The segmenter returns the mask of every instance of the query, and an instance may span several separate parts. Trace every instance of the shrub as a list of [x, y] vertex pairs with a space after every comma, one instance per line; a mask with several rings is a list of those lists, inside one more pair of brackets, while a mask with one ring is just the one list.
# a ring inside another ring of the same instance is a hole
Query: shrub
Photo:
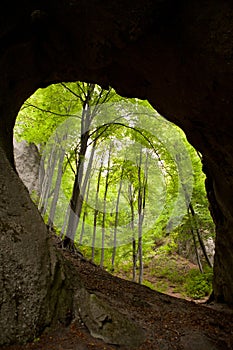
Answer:
[[195, 269], [191, 269], [187, 275], [187, 279], [185, 285], [185, 290], [188, 296], [194, 299], [199, 299], [209, 295], [211, 293], [212, 287], [212, 280], [213, 274], [212, 269], [206, 269], [204, 273], [202, 274], [199, 270]]

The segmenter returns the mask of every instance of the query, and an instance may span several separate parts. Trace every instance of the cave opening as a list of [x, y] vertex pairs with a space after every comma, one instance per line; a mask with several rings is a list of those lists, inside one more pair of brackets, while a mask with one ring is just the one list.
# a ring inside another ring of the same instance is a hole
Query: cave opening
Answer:
[[[145, 100], [121, 97], [112, 88], [104, 89], [98, 85], [79, 82], [54, 84], [36, 91], [23, 105], [17, 117], [14, 132], [14, 149], [16, 168], [20, 177], [28, 189], [31, 196], [48, 227], [63, 244], [68, 237], [73, 242], [72, 249], [78, 251], [87, 259], [113, 274], [181, 298], [206, 300], [211, 292], [215, 232], [214, 225], [209, 213], [205, 189], [205, 176], [202, 171], [201, 155], [188, 142], [183, 132], [172, 123], [164, 118]], [[74, 230], [68, 225], [71, 220], [76, 221]]]
[[[39, 87], [44, 87], [52, 83], [75, 80], [95, 82], [105, 87], [112, 86], [121, 95], [148, 99], [159, 113], [182, 128], [192, 144], [201, 153], [211, 214], [216, 227], [213, 285], [213, 299], [216, 304], [225, 303], [231, 307], [233, 303], [233, 272], [232, 268], [233, 186], [233, 147], [232, 138], [233, 120], [231, 116], [233, 108], [232, 90], [233, 76], [232, 44], [233, 40], [232, 2], [228, 0], [176, 2], [168, 1], [115, 1], [103, 2], [97, 1], [81, 2], [75, 1], [48, 1], [44, 4], [24, 1], [24, 7], [19, 1], [6, 6], [6, 1], [1, 1], [0, 100], [0, 153], [1, 161], [0, 184], [0, 229], [1, 233], [0, 276], [0, 313], [0, 344], [25, 342], [34, 339], [46, 327], [57, 320], [65, 323], [71, 310], [79, 314], [76, 300], [88, 301], [89, 291], [102, 295], [101, 278], [108, 279], [104, 272], [98, 280], [98, 269], [93, 266], [88, 270], [96, 272], [85, 280], [87, 288], [83, 293], [79, 292], [80, 280], [71, 273], [65, 254], [50, 242], [45, 225], [13, 168], [12, 131], [16, 115], [23, 102]], [[140, 286], [121, 280], [129, 293], [115, 293], [114, 287], [106, 292], [103, 299], [111, 303], [110, 294], [115, 296], [115, 310], [121, 309], [123, 316], [129, 304], [129, 317], [137, 319], [145, 307], [144, 321], [149, 313], [149, 307], [153, 304], [150, 319], [143, 323], [145, 329], [150, 329], [155, 348], [169, 347], [171, 343], [178, 349], [184, 345], [203, 342], [209, 347], [232, 348], [232, 318], [206, 308], [192, 308], [192, 303], [167, 298]], [[84, 321], [90, 325], [90, 332], [104, 338], [103, 329], [96, 329], [96, 324]], [[209, 334], [208, 338], [196, 333], [200, 328], [200, 323]], [[170, 337], [168, 345], [159, 343], [167, 333]], [[157, 305], [147, 298], [148, 294], [153, 295]], [[165, 305], [169, 305], [169, 309], [160, 317]], [[104, 328], [112, 322], [99, 322]], [[97, 299], [95, 294], [89, 297], [94, 303]], [[172, 311], [174, 323], [167, 317]], [[84, 277], [83, 271], [80, 267], [78, 275]], [[114, 286], [121, 282], [114, 277]], [[178, 321], [179, 329], [173, 328]], [[127, 295], [134, 296], [126, 301]], [[112, 319], [104, 316], [103, 321]], [[221, 340], [218, 335], [221, 328]]]

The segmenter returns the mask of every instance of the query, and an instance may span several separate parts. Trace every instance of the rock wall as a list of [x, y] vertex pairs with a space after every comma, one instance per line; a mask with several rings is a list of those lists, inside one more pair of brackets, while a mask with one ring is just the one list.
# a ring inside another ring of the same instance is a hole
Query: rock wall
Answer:
[[1, 243], [0, 266], [0, 344], [11, 342], [17, 342], [27, 339], [32, 339], [34, 335], [38, 332], [38, 327], [43, 327], [46, 317], [49, 322], [49, 306], [47, 301], [48, 289], [48, 282], [52, 281], [53, 271], [50, 253], [48, 248], [47, 239], [48, 234], [41, 217], [34, 206], [29, 197], [26, 189], [13, 170], [10, 166], [2, 150], [0, 149], [1, 168], [0, 177], [0, 230], [1, 234], [0, 239]]
[[59, 321], [60, 324], [66, 324], [68, 316], [73, 307], [73, 288], [81, 288], [78, 277], [61, 257], [60, 253], [56, 250], [42, 219], [36, 207], [30, 199], [26, 188], [10, 165], [4, 153], [0, 147], [1, 170], [0, 175], [0, 230], [1, 234], [0, 239], [0, 328], [0, 344], [23, 343], [29, 340], [33, 341], [44, 329]]

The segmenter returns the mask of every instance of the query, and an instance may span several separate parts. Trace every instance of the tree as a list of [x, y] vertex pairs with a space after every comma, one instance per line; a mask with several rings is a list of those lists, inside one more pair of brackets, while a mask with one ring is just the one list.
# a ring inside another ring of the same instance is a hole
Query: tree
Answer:
[[[58, 163], [57, 176], [53, 193], [53, 197], [50, 209], [48, 223], [49, 227], [52, 228], [54, 220], [56, 208], [59, 196], [59, 194], [62, 178], [63, 168], [63, 164], [65, 156], [65, 149], [61, 141], [59, 152], [59, 158]], [[66, 133], [63, 137], [62, 141], [65, 141], [67, 137]]]
[[[58, 159], [57, 146], [60, 142], [60, 138], [62, 135], [57, 133], [57, 131], [62, 124], [66, 121], [68, 117], [76, 119], [79, 118], [78, 115], [79, 107], [77, 104], [77, 99], [74, 99], [61, 83], [60, 84], [52, 85], [45, 89], [40, 89], [25, 102], [21, 109], [16, 121], [15, 132], [16, 138], [20, 140], [25, 140], [29, 143], [34, 141], [36, 143], [42, 155], [41, 170], [42, 176], [40, 178], [42, 189], [39, 204], [39, 209], [43, 217], [48, 210], [49, 201], [53, 193], [52, 181], [55, 169]], [[45, 155], [49, 155], [47, 160], [46, 158]]]
[[143, 276], [143, 246], [142, 242], [143, 236], [142, 237], [143, 231], [143, 222], [145, 214], [145, 210], [147, 193], [148, 173], [148, 150], [146, 153], [146, 157], [144, 169], [144, 174], [142, 174], [143, 166], [142, 153], [143, 151], [141, 146], [138, 164], [138, 184], [139, 182], [138, 191], [138, 247], [139, 269], [139, 284], [142, 284]]
[[87, 149], [90, 132], [90, 127], [94, 116], [91, 112], [90, 107], [90, 103], [92, 96], [94, 92], [95, 84], [87, 84], [87, 90], [84, 94], [84, 98], [82, 101], [82, 108], [81, 127], [80, 148], [78, 154], [77, 166], [70, 204], [70, 209], [68, 223], [66, 232], [66, 236], [64, 240], [64, 246], [69, 245], [70, 241], [74, 241], [75, 234], [79, 221], [81, 213], [83, 200], [83, 195], [80, 187], [82, 183], [83, 179], [84, 169], [84, 161]]
[[107, 206], [106, 208], [108, 190], [109, 184], [110, 166], [111, 159], [112, 143], [110, 142], [108, 153], [107, 166], [105, 170], [106, 174], [105, 175], [105, 185], [103, 201], [103, 205], [102, 222], [102, 237], [101, 256], [100, 265], [103, 269], [104, 264], [104, 260], [105, 242], [105, 226], [106, 216], [106, 212]]
[[95, 199], [94, 217], [93, 224], [93, 229], [92, 248], [92, 261], [94, 261], [95, 251], [96, 235], [97, 225], [97, 221], [99, 213], [98, 204], [99, 200], [100, 182], [103, 169], [104, 155], [104, 153], [101, 158], [101, 164], [98, 173], [97, 185]]
[[117, 194], [115, 212], [114, 231], [113, 245], [112, 260], [112, 271], [114, 271], [114, 267], [116, 254], [117, 242], [117, 231], [119, 220], [119, 210], [120, 198], [122, 189], [124, 172], [125, 160], [124, 162], [121, 169], [120, 181], [118, 190]]
[[[93, 84], [73, 83], [59, 85], [66, 93], [69, 108], [63, 103], [64, 110], [67, 114], [71, 111], [77, 111], [70, 118], [61, 124], [56, 130], [57, 138], [66, 137], [64, 132], [68, 127], [75, 131], [65, 145], [65, 160], [62, 168], [62, 161], [54, 161], [53, 172], [48, 166], [48, 173], [53, 174], [55, 167], [62, 169], [47, 186], [46, 199], [46, 207], [50, 206], [50, 221], [48, 225], [52, 225], [55, 217], [55, 208], [60, 221], [59, 228], [62, 222], [61, 237], [65, 237], [64, 246], [74, 247], [74, 241], [83, 244], [83, 235], [86, 230], [85, 244], [92, 246], [92, 260], [94, 260], [95, 247], [101, 248], [101, 265], [104, 264], [105, 247], [112, 246], [112, 269], [114, 265], [118, 246], [132, 241], [133, 273], [133, 281], [136, 277], [137, 261], [139, 261], [139, 282], [142, 283], [143, 263], [143, 239], [145, 244], [153, 246], [156, 237], [166, 235], [180, 224], [188, 205], [190, 197], [190, 179], [192, 175], [187, 170], [190, 164], [187, 159], [187, 147], [179, 132], [153, 110], [147, 102], [132, 99], [119, 102], [114, 92], [110, 89], [106, 91]], [[104, 170], [104, 163], [99, 164], [100, 168], [99, 176], [93, 176], [92, 168], [94, 153], [96, 160], [98, 152], [104, 154], [106, 147], [106, 143], [113, 139], [114, 148], [112, 149], [111, 162], [112, 171]], [[59, 204], [58, 196], [60, 184], [70, 202], [65, 216], [63, 211], [64, 205]], [[90, 224], [94, 226], [91, 243], [90, 236]], [[67, 236], [71, 226], [73, 231], [73, 238]], [[88, 201], [96, 202], [93, 209], [88, 205]], [[115, 211], [115, 215], [106, 213], [107, 197], [109, 213]], [[101, 198], [103, 202], [102, 215], [99, 205]], [[77, 226], [82, 216], [82, 227]], [[118, 189], [111, 185], [118, 182]], [[125, 180], [129, 182], [128, 186], [123, 185]], [[55, 144], [51, 139], [50, 143], [53, 148]], [[36, 110], [45, 113], [40, 107]], [[96, 193], [96, 198], [93, 198], [92, 192]], [[135, 153], [140, 154], [139, 158], [135, 157]], [[48, 112], [52, 115], [52, 106]], [[58, 215], [62, 207], [62, 215]], [[55, 117], [59, 113], [55, 110]], [[101, 244], [99, 239], [101, 230]], [[103, 179], [108, 180], [104, 184]]]
[[135, 232], [135, 220], [134, 201], [135, 201], [134, 197], [133, 188], [132, 184], [130, 184], [128, 190], [129, 188], [129, 200], [131, 215], [131, 221], [130, 226], [132, 233], [132, 247], [133, 265], [133, 275], [132, 279], [135, 283], [136, 280], [136, 276], [137, 260], [137, 250]]
[[[91, 176], [90, 171], [91, 173], [91, 167], [93, 163], [93, 161], [95, 150], [95, 143], [94, 143], [92, 148], [91, 155], [89, 159], [88, 165], [85, 177], [85, 183], [84, 185], [85, 189], [82, 189], [82, 192], [85, 193], [85, 202], [88, 203], [90, 190], [91, 180]], [[85, 205], [83, 215], [82, 228], [79, 240], [79, 244], [82, 244], [82, 241], [85, 229], [85, 221], [86, 217], [88, 214], [88, 210], [87, 205]], [[86, 185], [87, 187], [87, 192], [86, 189]]]
[[[91, 135], [93, 135], [92, 127], [93, 121], [99, 110], [99, 106], [105, 103], [112, 98], [111, 89], [106, 91], [103, 89], [98, 87], [94, 84], [90, 84], [78, 83], [78, 93], [75, 92], [66, 86], [68, 90], [81, 100], [82, 107], [81, 124], [80, 141], [77, 154], [76, 165], [75, 178], [72, 191], [72, 195], [70, 201], [70, 205], [68, 222], [66, 232], [64, 239], [64, 246], [73, 246], [75, 235], [79, 222], [82, 210], [83, 202], [83, 198], [86, 190], [87, 178], [84, 177], [84, 164], [88, 146], [88, 142], [92, 142], [96, 143], [95, 139], [91, 141]], [[98, 139], [98, 128], [94, 132]]]
[[52, 192], [52, 183], [53, 175], [54, 173], [57, 160], [57, 150], [54, 144], [47, 162], [47, 168], [45, 173], [44, 168], [45, 164], [43, 158], [43, 174], [42, 178], [40, 175], [41, 187], [41, 193], [38, 208], [42, 216], [44, 216], [47, 210], [48, 202]]

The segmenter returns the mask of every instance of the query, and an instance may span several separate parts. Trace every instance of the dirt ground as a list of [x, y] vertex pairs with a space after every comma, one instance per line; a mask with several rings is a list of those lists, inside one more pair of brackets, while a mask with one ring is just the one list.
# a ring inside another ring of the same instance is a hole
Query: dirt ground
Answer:
[[136, 348], [107, 344], [100, 340], [93, 338], [81, 320], [74, 322], [68, 327], [59, 326], [48, 333], [43, 335], [38, 339], [31, 343], [19, 346], [14, 345], [1, 347], [2, 350], [80, 350], [107, 349], [150, 350], [154, 349], [165, 350], [171, 350], [175, 349], [184, 350], [227, 350], [233, 349], [233, 311], [223, 305], [218, 305], [196, 304], [195, 302], [184, 300], [153, 291], [147, 287], [136, 284], [111, 275], [95, 265], [65, 251], [63, 253], [67, 259], [71, 260], [74, 266], [81, 278], [86, 289], [90, 292], [105, 298], [111, 306], [124, 314], [142, 328], [145, 336], [143, 343]]

